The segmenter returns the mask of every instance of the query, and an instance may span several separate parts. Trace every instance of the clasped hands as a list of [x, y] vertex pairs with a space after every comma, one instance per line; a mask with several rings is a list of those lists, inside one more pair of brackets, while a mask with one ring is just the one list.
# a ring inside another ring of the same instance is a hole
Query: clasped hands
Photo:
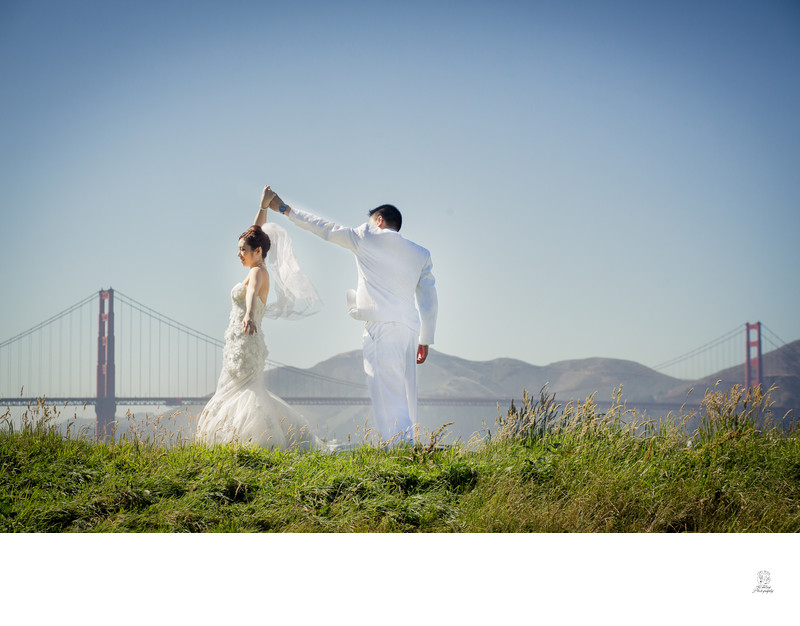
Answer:
[[270, 186], [265, 186], [262, 195], [260, 206], [261, 209], [271, 209], [277, 212], [279, 212], [280, 207], [285, 204], [279, 196], [275, 192], [271, 190]]

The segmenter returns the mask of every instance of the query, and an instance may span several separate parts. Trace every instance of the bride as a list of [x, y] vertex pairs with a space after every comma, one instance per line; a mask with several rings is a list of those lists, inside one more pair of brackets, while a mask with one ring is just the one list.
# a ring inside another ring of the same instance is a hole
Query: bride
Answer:
[[[322, 443], [299, 413], [266, 388], [263, 378], [264, 367], [268, 353], [261, 324], [263, 317], [294, 319], [314, 314], [320, 309], [321, 301], [314, 287], [299, 267], [292, 251], [291, 241], [286, 231], [274, 224], [265, 224], [259, 212], [255, 224], [241, 235], [238, 244], [238, 258], [249, 269], [244, 281], [235, 285], [231, 291], [232, 305], [223, 351], [223, 364], [215, 393], [200, 414], [195, 438], [206, 443], [248, 443], [266, 448], [323, 448]], [[261, 206], [265, 209], [275, 195], [266, 187]], [[272, 294], [270, 294], [270, 273], [272, 277]], [[272, 301], [268, 302], [268, 295], [273, 295]]]

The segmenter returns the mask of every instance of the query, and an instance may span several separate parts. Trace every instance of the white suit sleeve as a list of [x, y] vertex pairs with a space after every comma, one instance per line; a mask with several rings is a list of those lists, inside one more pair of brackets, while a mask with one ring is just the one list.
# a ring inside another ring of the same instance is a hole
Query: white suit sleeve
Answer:
[[435, 329], [438, 311], [438, 298], [435, 283], [435, 279], [432, 273], [432, 263], [429, 256], [427, 262], [421, 273], [420, 277], [416, 290], [416, 297], [419, 310], [421, 323], [419, 343], [422, 345], [429, 345], [434, 343], [434, 339]]
[[334, 243], [354, 252], [357, 250], [359, 239], [355, 229], [349, 227], [345, 227], [316, 216], [304, 211], [292, 207], [289, 213], [289, 219], [298, 226], [314, 234], [327, 241]]

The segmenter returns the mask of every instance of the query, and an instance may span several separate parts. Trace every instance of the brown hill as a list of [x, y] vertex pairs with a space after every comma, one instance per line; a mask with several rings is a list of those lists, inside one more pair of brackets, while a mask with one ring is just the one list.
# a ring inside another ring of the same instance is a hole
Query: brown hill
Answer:
[[[667, 376], [635, 362], [617, 359], [595, 358], [563, 361], [544, 366], [537, 366], [515, 359], [503, 358], [486, 361], [472, 361], [432, 350], [427, 363], [419, 369], [419, 397], [454, 398], [490, 398], [498, 402], [472, 406], [438, 406], [420, 405], [420, 425], [432, 431], [447, 421], [456, 422], [450, 429], [458, 436], [465, 439], [476, 432], [491, 428], [499, 410], [505, 412], [512, 398], [519, 402], [524, 388], [535, 396], [545, 384], [562, 404], [572, 399], [581, 400], [594, 393], [598, 402], [610, 401], [615, 388], [623, 386], [623, 397], [631, 408], [637, 404], [654, 403], [672, 404], [677, 408], [686, 400], [687, 392], [693, 388], [690, 402], [699, 402], [706, 388], [713, 388], [718, 379], [723, 390], [744, 382], [744, 366], [730, 368], [696, 381], [686, 381]], [[283, 397], [302, 396], [368, 397], [362, 367], [361, 352], [357, 350], [337, 355], [306, 370], [279, 368], [265, 374], [269, 387]], [[800, 340], [764, 355], [765, 387], [775, 384], [779, 387], [772, 397], [778, 407], [800, 408]], [[368, 405], [307, 407], [301, 407], [309, 419], [330, 437], [355, 436], [371, 426], [371, 410]]]
[[[432, 350], [427, 363], [419, 369], [419, 393], [426, 397], [511, 399], [520, 397], [523, 389], [534, 393], [547, 384], [550, 391], [565, 399], [583, 399], [592, 393], [603, 399], [610, 399], [614, 390], [622, 384], [626, 398], [634, 400], [649, 401], [682, 385], [682, 381], [662, 374], [632, 361], [600, 358], [563, 361], [545, 366], [537, 366], [515, 359], [504, 358], [487, 361], [471, 361]], [[322, 362], [307, 370], [280, 368], [266, 373], [268, 386], [280, 395], [289, 396], [313, 395], [318, 396], [357, 396], [366, 394], [360, 350], [341, 354]]]

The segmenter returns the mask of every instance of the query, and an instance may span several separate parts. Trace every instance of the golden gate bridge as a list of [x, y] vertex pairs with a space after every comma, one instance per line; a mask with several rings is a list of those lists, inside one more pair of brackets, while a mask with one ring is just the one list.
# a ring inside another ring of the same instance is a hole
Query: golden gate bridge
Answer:
[[[44, 397], [49, 404], [94, 405], [96, 414], [96, 432], [100, 437], [115, 419], [116, 406], [175, 406], [204, 405], [214, 391], [221, 366], [223, 341], [191, 328], [156, 311], [119, 291], [109, 289], [96, 292], [48, 319], [0, 343], [0, 403], [4, 406], [28, 406]], [[697, 371], [687, 374], [690, 367], [705, 366], [707, 375], [741, 363], [742, 347], [745, 351], [742, 381], [747, 388], [763, 383], [763, 342], [775, 349], [786, 344], [759, 322], [745, 324], [744, 342], [741, 326], [694, 350], [651, 368], [678, 378], [691, 379], [701, 378]], [[272, 389], [291, 404], [369, 405], [365, 385], [300, 369], [268, 359]], [[420, 405], [479, 405], [494, 406], [510, 399], [483, 398], [419, 397]], [[281, 375], [291, 379], [292, 393], [281, 388]]]

